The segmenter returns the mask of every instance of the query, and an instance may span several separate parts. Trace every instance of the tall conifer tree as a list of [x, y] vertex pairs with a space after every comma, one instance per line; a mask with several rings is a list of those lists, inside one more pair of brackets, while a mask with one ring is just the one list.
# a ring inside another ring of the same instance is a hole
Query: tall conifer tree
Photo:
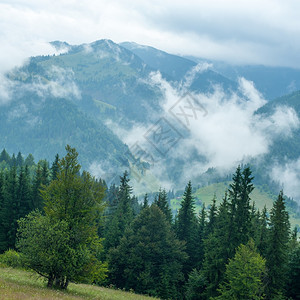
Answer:
[[288, 249], [290, 230], [290, 226], [288, 213], [286, 210], [284, 197], [282, 191], [281, 191], [276, 201], [274, 202], [273, 207], [270, 213], [270, 222], [269, 237], [267, 253], [267, 263], [269, 279], [267, 296], [270, 300], [275, 294], [282, 294], [284, 291], [287, 275]]
[[154, 202], [162, 211], [165, 215], [169, 223], [172, 223], [172, 212], [169, 206], [168, 201], [168, 197], [165, 189], [160, 189], [158, 194]]
[[177, 220], [176, 225], [176, 233], [179, 239], [186, 242], [186, 251], [189, 257], [189, 258], [185, 265], [183, 270], [186, 277], [191, 270], [196, 266], [197, 252], [198, 236], [198, 222], [195, 211], [195, 203], [194, 199], [192, 195], [192, 185], [190, 180], [186, 186], [181, 205], [181, 206], [178, 212]]

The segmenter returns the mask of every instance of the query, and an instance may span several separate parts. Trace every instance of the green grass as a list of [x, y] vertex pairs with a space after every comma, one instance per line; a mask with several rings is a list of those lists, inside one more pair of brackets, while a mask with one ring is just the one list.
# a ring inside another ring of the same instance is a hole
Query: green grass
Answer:
[[45, 281], [34, 273], [27, 271], [0, 266], [0, 299], [7, 299], [11, 300], [16, 299], [36, 299], [38, 300], [43, 299], [47, 300], [52, 299], [99, 299], [103, 300], [126, 299], [132, 300], [137, 299], [155, 299], [153, 298], [119, 290], [110, 289], [92, 285], [80, 284], [75, 284], [71, 283], [66, 291], [45, 288]]

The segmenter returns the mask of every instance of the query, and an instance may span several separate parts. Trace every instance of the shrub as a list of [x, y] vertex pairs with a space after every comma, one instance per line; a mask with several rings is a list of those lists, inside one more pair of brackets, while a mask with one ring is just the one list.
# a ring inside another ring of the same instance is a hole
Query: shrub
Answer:
[[22, 259], [22, 255], [16, 251], [11, 249], [10, 249], [1, 255], [0, 256], [0, 263], [4, 264], [6, 266], [16, 268], [23, 268], [24, 266], [23, 260]]

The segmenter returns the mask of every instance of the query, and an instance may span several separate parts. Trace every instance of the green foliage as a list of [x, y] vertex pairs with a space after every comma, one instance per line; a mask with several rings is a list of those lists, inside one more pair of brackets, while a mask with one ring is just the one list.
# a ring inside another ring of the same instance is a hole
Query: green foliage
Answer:
[[186, 187], [181, 204], [181, 208], [179, 209], [175, 226], [177, 237], [182, 241], [186, 242], [186, 251], [189, 257], [188, 261], [184, 264], [184, 273], [186, 277], [191, 270], [196, 266], [196, 262], [198, 251], [198, 242], [199, 244], [198, 235], [198, 222], [195, 211], [195, 206], [194, 208], [195, 203], [194, 199], [192, 195], [192, 188], [191, 181], [189, 181]]
[[109, 269], [111, 282], [119, 287], [127, 289], [132, 289], [140, 293], [144, 293], [160, 297], [164, 299], [176, 299], [180, 297], [179, 290], [184, 278], [182, 271], [183, 264], [187, 257], [184, 251], [184, 244], [176, 239], [175, 235], [172, 231], [170, 223], [166, 219], [162, 211], [154, 204], [149, 207], [144, 208], [126, 231], [117, 248], [111, 250], [109, 256]]
[[114, 198], [113, 204], [115, 208], [112, 214], [108, 217], [105, 228], [105, 248], [107, 251], [112, 248], [118, 246], [123, 235], [126, 229], [130, 224], [133, 220], [135, 215], [133, 197], [131, 198], [132, 188], [129, 184], [128, 172], [126, 170], [123, 175], [120, 179], [120, 185], [118, 190], [115, 191], [118, 192], [114, 195], [115, 199]]
[[45, 283], [44, 279], [30, 271], [26, 270], [0, 267], [0, 294], [1, 299], [42, 299], [77, 300], [118, 300], [122, 299], [131, 300], [148, 300], [155, 299], [148, 296], [139, 295], [132, 292], [127, 292], [117, 289], [101, 287], [91, 284], [81, 284], [69, 283], [68, 290], [50, 289], [45, 288]]
[[189, 277], [185, 287], [186, 287], [186, 289], [185, 296], [187, 300], [197, 300], [206, 299], [206, 297], [204, 293], [205, 292], [206, 284], [207, 284], [205, 276], [202, 271], [199, 271], [195, 269], [193, 269], [189, 275]]
[[[97, 262], [87, 244], [81, 244], [74, 248], [73, 241], [74, 237], [69, 229], [69, 224], [64, 220], [53, 220], [48, 216], [43, 216], [38, 212], [34, 212], [19, 221], [19, 240], [17, 246], [23, 255], [25, 265], [48, 279], [48, 286], [51, 287], [53, 283], [57, 286], [62, 288], [66, 288], [69, 281], [81, 281], [83, 277], [86, 282], [92, 282], [96, 279], [101, 280], [98, 276], [103, 271], [103, 267]], [[99, 268], [97, 271], [95, 268]]]
[[288, 270], [287, 291], [287, 296], [293, 299], [300, 299], [300, 284], [299, 286], [300, 279], [300, 246], [298, 241], [298, 245], [293, 250], [289, 256], [288, 266]]
[[270, 214], [270, 221], [269, 236], [267, 254], [266, 256], [267, 260], [268, 273], [269, 279], [267, 296], [270, 298], [272, 294], [280, 294], [284, 292], [285, 285], [287, 276], [287, 265], [289, 246], [290, 226], [288, 212], [286, 211], [284, 198], [282, 190], [274, 204]]
[[100, 239], [97, 236], [97, 219], [102, 211], [102, 200], [104, 192], [102, 186], [95, 182], [89, 173], [83, 172], [82, 176], [79, 175], [80, 166], [77, 160], [78, 155], [75, 149], [67, 146], [67, 155], [59, 161], [59, 172], [56, 179], [51, 182], [48, 186], [43, 186], [42, 193], [43, 200], [45, 201], [45, 214], [44, 216], [37, 212], [32, 213], [19, 221], [18, 241], [17, 246], [24, 255], [27, 266], [48, 279], [48, 286], [52, 287], [53, 284], [61, 288], [67, 288], [69, 281], [80, 281], [82, 278], [99, 281], [103, 279], [106, 266], [98, 261], [102, 247]]
[[21, 268], [24, 267], [24, 261], [22, 255], [16, 251], [12, 249], [10, 249], [1, 254], [0, 257], [0, 263], [1, 263], [9, 267], [17, 268]]
[[[0, 252], [15, 247], [17, 227], [19, 223], [17, 248], [21, 250], [20, 254], [11, 249], [5, 252], [0, 259], [3, 264], [20, 267], [24, 264], [48, 279], [48, 285], [66, 288], [70, 281], [103, 284], [112, 284], [118, 287], [167, 298], [207, 299], [213, 297], [220, 299], [251, 297], [258, 299], [262, 296], [261, 288], [262, 278], [256, 281], [254, 269], [243, 265], [237, 251], [241, 251], [241, 244], [250, 251], [243, 251], [251, 258], [248, 262], [243, 255], [244, 262], [255, 265], [253, 258], [258, 252], [266, 259], [267, 271], [266, 288], [265, 292], [268, 299], [282, 299], [286, 296], [297, 299], [299, 276], [299, 246], [296, 228], [290, 238], [289, 218], [282, 191], [276, 200], [269, 216], [266, 207], [259, 211], [249, 197], [253, 189], [251, 172], [250, 168], [238, 168], [221, 204], [215, 195], [209, 208], [203, 206], [198, 218], [196, 214], [191, 182], [187, 184], [174, 225], [168, 202], [166, 191], [161, 189], [151, 207], [146, 194], [142, 205], [138, 203], [137, 197], [133, 195], [128, 173], [125, 171], [119, 186], [112, 184], [108, 189], [104, 180], [96, 180], [87, 172], [80, 173], [77, 151], [67, 145], [67, 155], [60, 160], [57, 154], [50, 170], [48, 161], [42, 160], [35, 164], [31, 154], [24, 160], [21, 154], [9, 156], [4, 149], [0, 155], [0, 168], [5, 167], [0, 173]], [[240, 274], [232, 282], [228, 279], [233, 273], [238, 274], [244, 268], [251, 273], [249, 282]], [[107, 189], [105, 210], [103, 203], [105, 189]], [[258, 294], [251, 296], [256, 283]], [[253, 241], [246, 244], [252, 238], [257, 247], [252, 247]], [[26, 216], [33, 209], [39, 209]], [[103, 259], [108, 259], [108, 263], [103, 263]], [[233, 266], [230, 274], [229, 264]], [[109, 269], [109, 278], [105, 276]], [[221, 294], [218, 298], [218, 286]], [[226, 186], [222, 182], [222, 190]], [[198, 205], [202, 203], [198, 198]]]
[[168, 222], [172, 223], [172, 212], [170, 208], [168, 203], [168, 199], [167, 194], [165, 189], [162, 190], [160, 189], [158, 194], [155, 199], [154, 202], [162, 211], [165, 215]]
[[207, 287], [205, 293], [207, 297], [215, 296], [216, 294], [217, 288], [222, 281], [224, 277], [225, 270], [227, 262], [230, 257], [230, 247], [231, 233], [230, 229], [231, 229], [230, 221], [229, 204], [227, 200], [227, 195], [225, 195], [222, 203], [218, 209], [213, 230], [205, 237], [204, 242], [204, 252], [203, 273], [207, 281]]
[[230, 256], [233, 256], [237, 247], [241, 244], [246, 244], [249, 239], [250, 235], [251, 224], [250, 209], [250, 194], [254, 188], [252, 181], [253, 181], [252, 173], [249, 167], [244, 168], [242, 171], [239, 165], [233, 177], [233, 182], [230, 186], [228, 192], [230, 204], [231, 231], [230, 252], [231, 250]]
[[264, 285], [263, 281], [266, 272], [265, 261], [257, 252], [253, 239], [251, 240], [245, 245], [239, 246], [233, 259], [231, 259], [226, 267], [225, 278], [225, 282], [221, 286], [219, 291], [221, 295], [213, 299], [244, 300], [254, 299], [252, 300], [264, 299]]

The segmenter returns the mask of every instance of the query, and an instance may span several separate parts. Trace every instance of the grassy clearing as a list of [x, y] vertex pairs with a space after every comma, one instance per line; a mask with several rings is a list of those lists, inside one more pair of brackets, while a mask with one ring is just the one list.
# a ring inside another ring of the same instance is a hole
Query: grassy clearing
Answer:
[[60, 299], [66, 300], [73, 299], [99, 299], [104, 300], [113, 299], [124, 299], [135, 300], [133, 299], [149, 300], [154, 298], [149, 297], [127, 292], [90, 285], [82, 284], [70, 284], [67, 291], [63, 291], [46, 288], [44, 280], [33, 273], [22, 270], [3, 267], [0, 267], [0, 299], [7, 299], [11, 300], [18, 299], [39, 299], [37, 300]]

